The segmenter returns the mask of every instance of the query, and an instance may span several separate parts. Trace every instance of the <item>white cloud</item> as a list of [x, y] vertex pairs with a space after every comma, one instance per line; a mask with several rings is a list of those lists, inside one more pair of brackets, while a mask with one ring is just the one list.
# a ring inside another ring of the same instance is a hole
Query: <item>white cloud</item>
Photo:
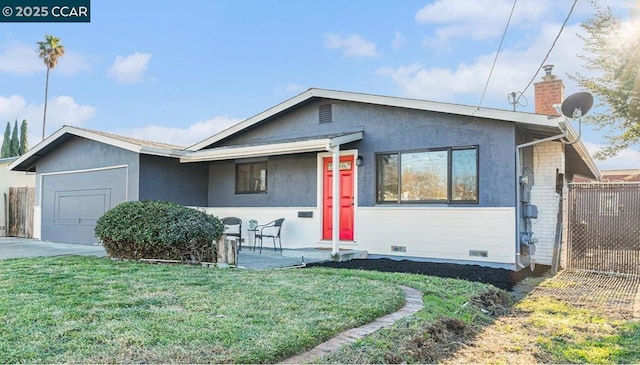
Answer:
[[31, 47], [25, 44], [13, 42], [5, 46], [0, 49], [0, 72], [10, 73], [20, 75], [27, 75], [45, 71], [46, 67], [39, 58], [35, 46]]
[[334, 34], [325, 34], [325, 46], [330, 49], [338, 50], [342, 51], [343, 56], [348, 57], [377, 57], [378, 55], [377, 47], [375, 43], [368, 41], [359, 35], [354, 34], [344, 37]]
[[18, 116], [20, 112], [24, 110], [27, 104], [25, 100], [22, 96], [16, 95], [12, 95], [8, 97], [0, 97], [0, 121], [6, 119], [11, 119]]
[[[436, 30], [434, 35], [426, 37], [423, 44], [427, 46], [444, 46], [451, 38], [469, 38], [480, 40], [496, 37], [502, 34], [513, 5], [513, 0], [438, 0], [422, 8], [415, 14], [415, 19], [418, 23], [443, 25]], [[522, 0], [517, 3], [511, 20], [510, 27], [532, 28], [537, 26], [537, 22], [546, 14], [548, 14], [552, 3], [548, 0]]]
[[[27, 75], [39, 73], [45, 73], [46, 67], [39, 57], [35, 46], [32, 47], [23, 43], [13, 42], [4, 47], [0, 51], [0, 72], [5, 72], [20, 75]], [[59, 60], [55, 70], [59, 70], [64, 76], [72, 76], [84, 72], [90, 71], [91, 69], [89, 58], [85, 55], [79, 52], [66, 50], [64, 55]]]
[[148, 67], [152, 55], [149, 53], [141, 53], [137, 52], [128, 56], [118, 55], [113, 64], [108, 71], [108, 75], [114, 79], [119, 83], [124, 84], [130, 84], [142, 81], [144, 74]]
[[[463, 62], [451, 67], [429, 67], [420, 62], [394, 67], [386, 67], [379, 69], [377, 73], [391, 78], [404, 96], [441, 101], [459, 101], [465, 98], [476, 98], [468, 103], [474, 104], [479, 102], [496, 53], [491, 53], [478, 56], [468, 64]], [[483, 106], [495, 105], [506, 109], [510, 108], [506, 101], [506, 95], [513, 91], [522, 91], [534, 75], [533, 72], [538, 69], [559, 29], [559, 23], [540, 23], [536, 36], [525, 49], [504, 49], [499, 56], [489, 84]], [[583, 53], [582, 43], [575, 34], [581, 30], [579, 25], [567, 26], [546, 63], [557, 65], [552, 72], [565, 82], [567, 94], [575, 92], [575, 85], [566, 75], [579, 71], [587, 75], [590, 74], [581, 68], [581, 62], [575, 55]], [[533, 85], [528, 88], [524, 97], [529, 99], [529, 110], [533, 109]], [[543, 70], [534, 77], [534, 82], [540, 82]]]
[[96, 111], [94, 107], [86, 105], [80, 105], [76, 103], [73, 97], [69, 96], [59, 96], [49, 100], [47, 108], [47, 128], [51, 127], [53, 131], [64, 125], [70, 125], [79, 126], [94, 116]]
[[116, 131], [112, 132], [120, 135], [157, 142], [167, 143], [180, 146], [188, 147], [236, 124], [242, 120], [238, 118], [232, 118], [224, 116], [218, 116], [208, 120], [198, 122], [186, 128], [155, 126], [152, 125], [140, 128]]
[[399, 49], [406, 43], [406, 39], [404, 35], [398, 31], [396, 31], [394, 37], [392, 41], [392, 48], [396, 50]]
[[[27, 119], [28, 127], [29, 142], [32, 147], [41, 140], [42, 133], [43, 103], [27, 103], [23, 97], [18, 95], [13, 95], [9, 97], [4, 97], [0, 96], [0, 122], [9, 121], [13, 123], [16, 119], [20, 123], [23, 119]], [[70, 96], [59, 96], [49, 100], [47, 108], [47, 116], [46, 135], [50, 134], [64, 125], [68, 125], [81, 126], [95, 115], [95, 108], [88, 105], [80, 105]]]
[[[640, 146], [636, 146], [636, 148], [630, 148], [623, 150], [616, 156], [603, 161], [595, 160], [596, 164], [600, 170], [634, 169], [640, 169], [640, 150], [636, 149]], [[584, 144], [591, 155], [603, 148], [604, 145], [585, 141]]]

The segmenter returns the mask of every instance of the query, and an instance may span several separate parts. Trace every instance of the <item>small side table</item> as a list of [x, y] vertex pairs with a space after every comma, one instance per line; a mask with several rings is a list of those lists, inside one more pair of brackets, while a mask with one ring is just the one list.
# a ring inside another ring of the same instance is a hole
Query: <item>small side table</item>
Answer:
[[249, 247], [253, 246], [253, 251], [255, 251], [256, 247], [256, 238], [255, 238], [257, 230], [258, 229], [254, 228], [252, 229], [247, 229], [248, 237], [248, 241]]

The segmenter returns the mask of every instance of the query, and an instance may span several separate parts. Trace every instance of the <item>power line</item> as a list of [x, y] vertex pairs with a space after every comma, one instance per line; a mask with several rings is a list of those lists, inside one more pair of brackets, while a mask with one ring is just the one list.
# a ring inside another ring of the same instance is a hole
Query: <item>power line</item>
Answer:
[[578, 0], [574, 0], [569, 12], [562, 25], [549, 50], [540, 65], [527, 85], [514, 102], [517, 103], [531, 85], [535, 79], [539, 72], [545, 64], [550, 54], [555, 46], [557, 41], [562, 33], [576, 5]]
[[514, 0], [509, 17], [504, 30], [498, 49], [494, 58], [492, 66], [482, 94], [481, 99], [478, 105], [478, 109], [481, 106], [487, 90], [494, 68], [496, 64], [497, 60], [499, 54], [509, 26], [517, 1], [518, 0]]

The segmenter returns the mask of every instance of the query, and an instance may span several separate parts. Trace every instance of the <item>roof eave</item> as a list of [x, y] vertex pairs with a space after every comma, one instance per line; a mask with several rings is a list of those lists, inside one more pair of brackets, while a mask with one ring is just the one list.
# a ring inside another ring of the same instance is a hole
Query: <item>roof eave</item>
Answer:
[[560, 121], [559, 123], [562, 128], [566, 128], [567, 138], [571, 141], [577, 141], [569, 145], [568, 146], [576, 151], [579, 155], [584, 163], [591, 174], [591, 176], [584, 176], [599, 180], [603, 177], [595, 162], [593, 158], [580, 138], [581, 138], [571, 124], [565, 121]]
[[168, 150], [159, 148], [144, 146], [113, 138], [100, 134], [90, 132], [90, 131], [69, 126], [64, 126], [39, 143], [8, 166], [8, 169], [19, 171], [31, 171], [37, 160], [43, 156], [38, 153], [42, 151], [46, 152], [48, 147], [56, 141], [66, 135], [71, 135], [81, 137], [121, 148], [132, 152], [178, 158], [182, 156], [181, 151], [173, 150]]
[[304, 92], [212, 136], [187, 148], [190, 151], [197, 151], [231, 136], [258, 123], [314, 98], [322, 98], [363, 103], [389, 106], [445, 113], [521, 123], [548, 126], [557, 126], [550, 117], [545, 115], [497, 109], [483, 108], [465, 105], [445, 103], [414, 99], [331, 90], [311, 88]]
[[246, 146], [221, 147], [190, 152], [179, 160], [184, 163], [225, 160], [234, 159], [264, 157], [276, 155], [294, 154], [301, 153], [323, 151], [329, 151], [338, 146], [363, 139], [364, 134], [362, 131], [332, 137], [327, 137], [297, 141], [293, 141], [269, 143]]

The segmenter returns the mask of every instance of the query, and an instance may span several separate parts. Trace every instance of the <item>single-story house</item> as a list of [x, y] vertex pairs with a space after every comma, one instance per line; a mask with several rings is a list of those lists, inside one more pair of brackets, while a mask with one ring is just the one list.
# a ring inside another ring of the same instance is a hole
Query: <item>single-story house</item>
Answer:
[[599, 178], [599, 171], [581, 141], [571, 144], [560, 141], [576, 139], [576, 133], [564, 117], [323, 89], [310, 89], [187, 148], [147, 142], [69, 126], [60, 129], [11, 165], [12, 170], [33, 171], [37, 174], [36, 198], [42, 239], [73, 242], [96, 242], [91, 230], [101, 213], [118, 203], [126, 200], [161, 199], [196, 207], [219, 217], [234, 216], [263, 223], [284, 217], [282, 245], [286, 248], [316, 247], [365, 250], [371, 255], [472, 264], [517, 269], [529, 264], [534, 254], [537, 262], [550, 264], [557, 241], [559, 199], [565, 186], [576, 175]]

